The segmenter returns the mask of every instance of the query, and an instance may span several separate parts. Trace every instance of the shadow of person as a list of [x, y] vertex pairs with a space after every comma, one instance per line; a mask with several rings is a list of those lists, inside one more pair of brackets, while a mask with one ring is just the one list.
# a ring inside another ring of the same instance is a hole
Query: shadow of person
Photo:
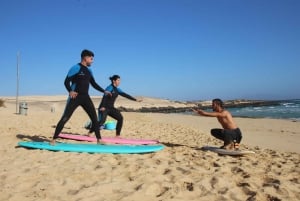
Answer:
[[21, 140], [25, 140], [23, 141], [29, 140], [39, 142], [49, 141], [48, 142], [50, 141], [47, 137], [38, 135], [31, 135], [21, 134], [17, 134], [16, 137]]
[[187, 145], [173, 143], [167, 142], [161, 142], [160, 140], [160, 143], [168, 147], [176, 147], [185, 146]]
[[184, 145], [185, 144], [181, 144], [166, 142], [159, 142], [162, 144], [168, 147], [187, 147], [193, 149], [199, 150], [199, 147]]

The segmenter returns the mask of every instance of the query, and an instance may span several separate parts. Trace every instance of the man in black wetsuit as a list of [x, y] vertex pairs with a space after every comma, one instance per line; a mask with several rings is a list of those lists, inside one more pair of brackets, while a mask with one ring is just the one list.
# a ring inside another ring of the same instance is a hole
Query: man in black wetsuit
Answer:
[[[104, 95], [100, 104], [98, 108], [98, 115], [99, 125], [103, 126], [106, 120], [107, 116], [108, 115], [117, 120], [116, 131], [116, 137], [120, 137], [121, 131], [123, 124], [123, 117], [120, 111], [114, 107], [114, 104], [118, 96], [119, 95], [120, 95], [131, 100], [140, 102], [142, 101], [141, 99], [137, 99], [124, 92], [119, 88], [118, 87], [120, 84], [120, 76], [118, 75], [114, 75], [108, 79], [112, 80], [111, 81], [111, 84], [104, 90], [111, 93], [111, 95], [104, 94]], [[90, 133], [92, 132], [95, 127], [93, 125], [89, 132]], [[99, 131], [99, 126], [98, 128]]]
[[[94, 105], [88, 93], [89, 87], [89, 83], [97, 90], [101, 92], [105, 92], [105, 90], [97, 84], [93, 76], [91, 69], [89, 68], [93, 62], [94, 55], [92, 51], [87, 50], [83, 50], [81, 54], [81, 62], [75, 65], [69, 70], [68, 74], [65, 79], [64, 84], [69, 93], [69, 95], [64, 113], [57, 125], [53, 137], [52, 141], [50, 143], [51, 145], [55, 145], [55, 140], [57, 139], [65, 124], [70, 118], [73, 113], [78, 106], [82, 106], [82, 107], [88, 115], [92, 122], [94, 128], [100, 128], [97, 120], [97, 116]], [[99, 129], [94, 129], [97, 140], [97, 144], [101, 142], [101, 137]], [[110, 94], [109, 92], [106, 93]]]

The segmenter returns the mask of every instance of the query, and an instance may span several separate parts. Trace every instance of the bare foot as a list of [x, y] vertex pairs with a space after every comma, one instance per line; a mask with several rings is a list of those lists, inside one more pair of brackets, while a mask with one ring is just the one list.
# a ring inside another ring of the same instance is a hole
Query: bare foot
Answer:
[[239, 150], [239, 145], [240, 147], [239, 143], [234, 143], [234, 148], [235, 150]]
[[101, 145], [105, 145], [106, 143], [101, 140], [102, 139], [97, 139], [97, 144]]
[[121, 138], [121, 136], [120, 135], [116, 135], [115, 139], [116, 138]]
[[56, 142], [54, 139], [50, 141], [49, 144], [53, 146], [55, 146]]
[[226, 145], [223, 146], [223, 149], [228, 150], [234, 150], [234, 143], [233, 142]]

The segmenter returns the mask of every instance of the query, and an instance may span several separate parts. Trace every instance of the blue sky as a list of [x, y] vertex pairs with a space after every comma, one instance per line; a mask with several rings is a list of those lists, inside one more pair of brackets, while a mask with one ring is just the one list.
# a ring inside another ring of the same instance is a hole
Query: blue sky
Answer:
[[[95, 54], [95, 60], [92, 67], [96, 80], [103, 88], [110, 84], [108, 77], [114, 74], [120, 74], [122, 82], [120, 88], [133, 96], [143, 96], [181, 100], [208, 100], [217, 97], [223, 99], [281, 99], [300, 98], [300, 0], [294, 0], [25, 0], [1, 0], [0, 5], [1, 44], [0, 51], [1, 81], [0, 96], [16, 96], [16, 55], [20, 50], [20, 95], [56, 95], [67, 94], [63, 82], [70, 67], [79, 62], [82, 49], [91, 49]], [[90, 95], [101, 94], [90, 87]]]

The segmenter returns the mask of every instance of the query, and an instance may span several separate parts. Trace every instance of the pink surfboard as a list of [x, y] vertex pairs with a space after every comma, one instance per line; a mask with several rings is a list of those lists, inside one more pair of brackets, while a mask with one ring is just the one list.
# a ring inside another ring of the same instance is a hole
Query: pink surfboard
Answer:
[[[126, 144], [137, 145], [141, 145], [156, 144], [160, 142], [157, 140], [138, 139], [128, 139], [124, 138], [106, 137], [102, 137], [102, 141], [106, 143], [119, 144]], [[82, 135], [65, 133], [60, 133], [59, 136], [60, 138], [69, 139], [75, 140], [82, 141], [96, 142], [98, 140], [94, 137], [86, 136]]]

